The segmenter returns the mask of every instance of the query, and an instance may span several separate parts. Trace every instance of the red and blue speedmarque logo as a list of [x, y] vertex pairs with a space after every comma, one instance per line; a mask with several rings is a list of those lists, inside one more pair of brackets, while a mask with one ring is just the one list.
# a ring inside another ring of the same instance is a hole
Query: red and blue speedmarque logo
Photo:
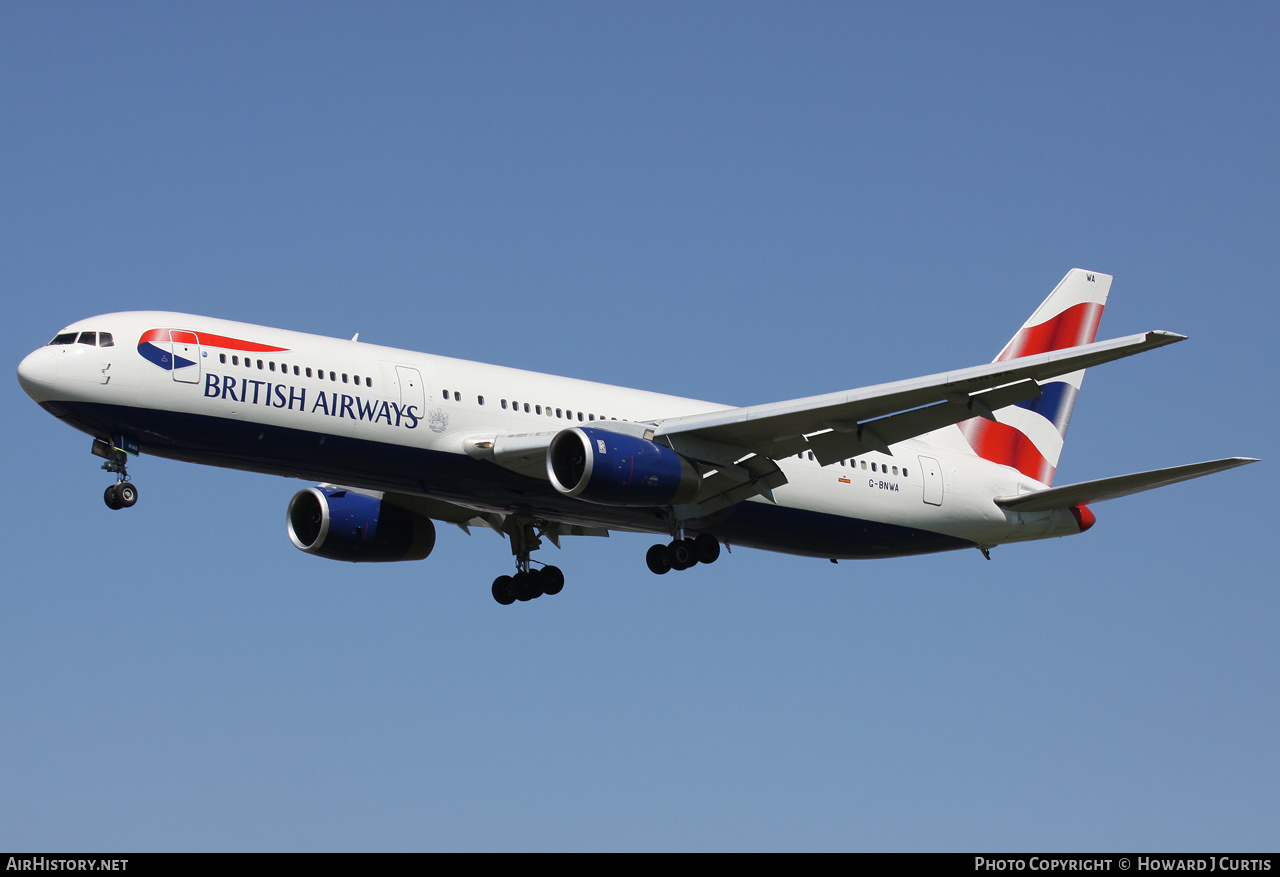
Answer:
[[289, 349], [209, 333], [167, 328], [155, 328], [142, 333], [137, 346], [138, 353], [145, 359], [161, 368], [171, 371], [197, 365], [196, 361], [178, 353], [179, 349], [191, 351], [194, 356], [202, 345], [246, 352], [283, 352]]

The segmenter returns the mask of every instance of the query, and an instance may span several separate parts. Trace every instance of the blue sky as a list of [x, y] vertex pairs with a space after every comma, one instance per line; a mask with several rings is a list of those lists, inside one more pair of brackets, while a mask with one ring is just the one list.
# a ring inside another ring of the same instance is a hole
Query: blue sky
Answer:
[[282, 518], [298, 482], [143, 458], [130, 467], [142, 499], [130, 513], [109, 513], [88, 439], [40, 411], [10, 378], [1, 388], [11, 458], [0, 610], [0, 847], [57, 850], [1268, 850], [1280, 842], [1275, 475], [1279, 102], [1275, 4], [285, 4], [6, 4], [0, 10], [0, 280], [8, 312], [0, 336], [11, 367], [68, 322], [117, 309], [183, 310], [741, 404], [779, 400], [987, 362], [1071, 266], [1115, 274], [1102, 338], [1159, 328], [1189, 333], [1189, 342], [1089, 372], [1057, 477], [1060, 483], [1235, 454], [1266, 458], [1252, 467], [1097, 506], [1097, 527], [1071, 539], [894, 561], [833, 564], [743, 550], [679, 576], [653, 577], [642, 562], [650, 538], [623, 535], [547, 549], [569, 578], [561, 596], [502, 609], [487, 586], [511, 561], [497, 536], [442, 528], [435, 553], [420, 564], [353, 566], [305, 556], [288, 544]]

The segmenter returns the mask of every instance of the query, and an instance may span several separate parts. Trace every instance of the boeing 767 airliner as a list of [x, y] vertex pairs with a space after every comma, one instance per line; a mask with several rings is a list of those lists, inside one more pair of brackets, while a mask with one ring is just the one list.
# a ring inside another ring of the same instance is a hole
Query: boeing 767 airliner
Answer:
[[1254, 462], [1236, 457], [1053, 487], [1054, 475], [1085, 368], [1181, 341], [1185, 336], [1157, 331], [1094, 343], [1112, 277], [1074, 268], [990, 364], [837, 393], [740, 408], [538, 373], [169, 311], [114, 313], [75, 322], [25, 358], [17, 370], [22, 387], [47, 411], [93, 437], [92, 450], [116, 478], [104, 494], [111, 510], [131, 507], [139, 494], [127, 471], [128, 458], [142, 453], [323, 482], [295, 494], [287, 509], [287, 535], [304, 552], [351, 562], [425, 559], [435, 544], [435, 521], [488, 527], [509, 538], [516, 570], [493, 581], [492, 596], [503, 605], [561, 591], [561, 570], [530, 559], [542, 540], [620, 530], [662, 534], [645, 559], [658, 575], [717, 560], [722, 543], [829, 559], [888, 557], [994, 545], [1082, 533], [1096, 520], [1087, 505]]

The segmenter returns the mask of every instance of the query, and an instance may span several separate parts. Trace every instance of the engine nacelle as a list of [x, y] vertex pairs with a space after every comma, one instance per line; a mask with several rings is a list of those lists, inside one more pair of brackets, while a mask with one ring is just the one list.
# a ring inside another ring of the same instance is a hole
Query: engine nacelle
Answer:
[[332, 487], [312, 487], [301, 491], [292, 498], [287, 510], [287, 530], [291, 541], [300, 550], [326, 558], [354, 562], [374, 562], [419, 560], [428, 556], [434, 546], [435, 528], [431, 519], [408, 510], [386, 499]]
[[691, 501], [698, 493], [702, 478], [691, 464], [673, 450], [645, 439], [590, 427], [575, 427], [561, 431], [552, 439], [547, 452], [547, 474], [552, 485], [562, 494], [598, 504], [617, 506], [650, 506], [676, 504]]

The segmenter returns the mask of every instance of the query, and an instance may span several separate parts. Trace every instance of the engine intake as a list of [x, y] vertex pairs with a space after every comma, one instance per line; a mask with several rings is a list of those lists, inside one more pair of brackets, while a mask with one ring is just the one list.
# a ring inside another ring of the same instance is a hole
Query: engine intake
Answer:
[[311, 487], [299, 492], [290, 501], [287, 512], [287, 532], [292, 543], [301, 550], [324, 558], [354, 562], [387, 562], [425, 559], [434, 547], [435, 527], [431, 519], [405, 509], [384, 497], [372, 496], [339, 488]]
[[547, 475], [554, 488], [562, 494], [598, 504], [617, 506], [650, 506], [676, 504], [691, 501], [697, 494], [701, 484], [701, 477], [691, 464], [673, 450], [645, 439], [589, 427], [575, 427], [561, 431], [552, 439], [547, 452]]

